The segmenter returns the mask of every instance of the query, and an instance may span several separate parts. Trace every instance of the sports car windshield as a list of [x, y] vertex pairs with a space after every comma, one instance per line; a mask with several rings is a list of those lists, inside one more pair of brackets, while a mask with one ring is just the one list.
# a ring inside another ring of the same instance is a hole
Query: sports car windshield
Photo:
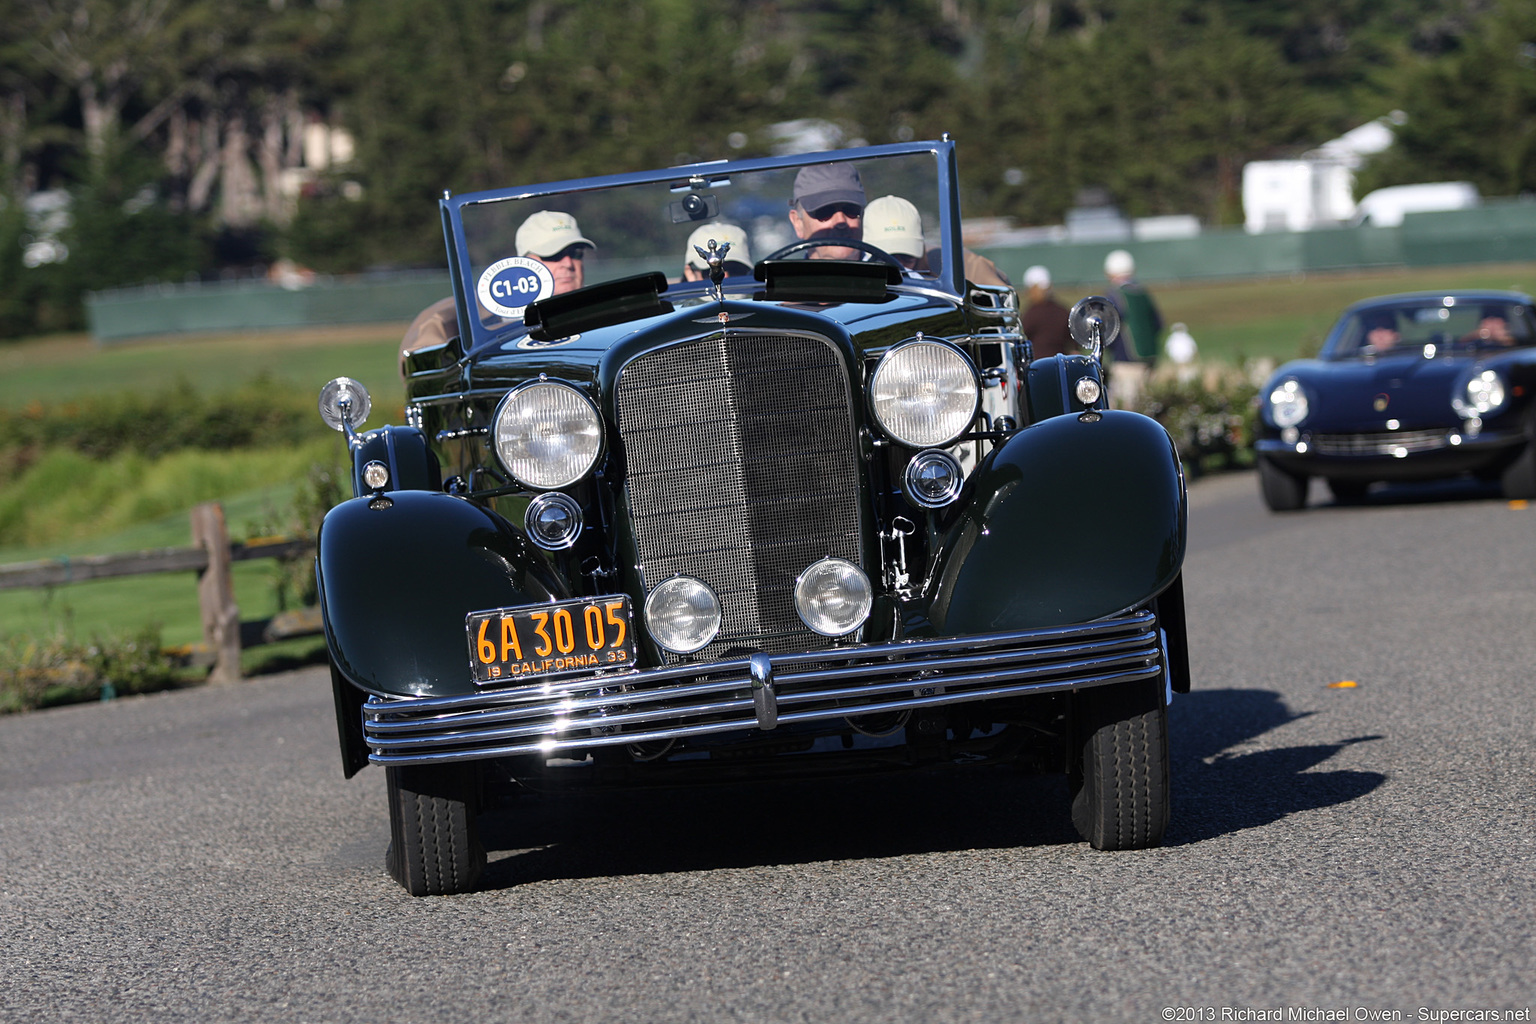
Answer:
[[1520, 303], [1493, 301], [1463, 301], [1449, 298], [1420, 302], [1374, 306], [1352, 313], [1336, 328], [1328, 356], [1335, 359], [1371, 359], [1397, 355], [1432, 356], [1472, 350], [1523, 347], [1536, 343], [1530, 308]]
[[[707, 293], [707, 272], [695, 246], [727, 245], [725, 289], [763, 287], [752, 278], [753, 264], [792, 246], [799, 250], [779, 258], [896, 260], [911, 283], [946, 287], [941, 278], [952, 276], [945, 238], [945, 150], [914, 150], [890, 153], [893, 147], [713, 164], [445, 198], [451, 234], [457, 226], [462, 289], [478, 315], [477, 333], [483, 337], [520, 326], [525, 308], [538, 299], [637, 274], [659, 272], [669, 281], [666, 298], [674, 303]], [[792, 217], [792, 196], [806, 195], [798, 221]]]

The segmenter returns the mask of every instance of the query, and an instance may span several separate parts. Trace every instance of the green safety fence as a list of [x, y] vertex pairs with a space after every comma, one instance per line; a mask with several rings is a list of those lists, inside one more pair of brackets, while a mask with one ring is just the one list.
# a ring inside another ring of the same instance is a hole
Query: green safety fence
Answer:
[[[1344, 227], [1303, 232], [1246, 233], [1240, 229], [1214, 229], [1189, 238], [979, 247], [1015, 282], [1021, 284], [1026, 268], [1037, 263], [1047, 267], [1058, 285], [1092, 287], [1103, 280], [1103, 259], [1111, 249], [1126, 248], [1135, 256], [1139, 279], [1150, 281], [1253, 278], [1372, 267], [1453, 265], [1536, 260], [1536, 200], [1492, 200], [1472, 210], [1408, 214], [1400, 227]], [[293, 290], [264, 281], [156, 285], [88, 294], [85, 304], [92, 334], [99, 342], [173, 333], [206, 333], [351, 323], [406, 321], [451, 290], [447, 272], [424, 271], [322, 279]], [[612, 261], [607, 277], [645, 270]]]
[[1031, 264], [1046, 265], [1057, 284], [1086, 287], [1104, 281], [1103, 262], [1107, 253], [1120, 247], [1129, 250], [1135, 256], [1138, 278], [1148, 281], [1253, 278], [1372, 267], [1458, 265], [1483, 262], [1506, 262], [1536, 259], [1536, 200], [1489, 200], [1481, 207], [1468, 210], [1406, 214], [1401, 227], [1341, 227], [1302, 232], [1245, 233], [1242, 229], [1208, 230], [1195, 237], [1175, 239], [1048, 243], [978, 248], [1018, 284]]

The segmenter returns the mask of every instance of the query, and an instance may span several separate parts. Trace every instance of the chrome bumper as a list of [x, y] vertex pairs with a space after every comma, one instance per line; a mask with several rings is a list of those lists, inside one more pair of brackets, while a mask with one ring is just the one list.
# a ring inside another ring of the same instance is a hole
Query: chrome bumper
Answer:
[[756, 654], [746, 658], [430, 698], [370, 698], [363, 707], [363, 729], [372, 763], [391, 765], [437, 763], [528, 754], [550, 755], [595, 747], [664, 740], [945, 705], [1072, 690], [1162, 676], [1165, 669], [1155, 614], [1144, 610], [1124, 617], [1085, 624], [955, 638], [910, 641], [790, 654]]

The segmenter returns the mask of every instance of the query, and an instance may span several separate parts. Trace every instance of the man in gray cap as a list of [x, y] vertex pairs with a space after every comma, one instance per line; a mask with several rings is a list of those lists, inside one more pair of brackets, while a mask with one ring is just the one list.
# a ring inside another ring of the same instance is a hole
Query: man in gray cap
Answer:
[[[856, 168], [848, 163], [811, 165], [801, 168], [795, 179], [789, 214], [791, 224], [799, 240], [837, 239], [862, 240], [862, 224], [866, 196]], [[809, 249], [809, 258], [859, 260], [866, 256], [862, 250], [846, 246], [824, 245]]]

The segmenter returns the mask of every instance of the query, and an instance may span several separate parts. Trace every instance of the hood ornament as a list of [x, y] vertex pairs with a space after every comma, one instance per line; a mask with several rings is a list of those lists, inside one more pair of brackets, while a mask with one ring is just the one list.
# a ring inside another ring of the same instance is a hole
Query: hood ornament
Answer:
[[724, 301], [723, 290], [721, 286], [725, 275], [724, 266], [725, 258], [731, 247], [729, 242], [718, 242], [712, 238], [708, 240], [708, 248], [696, 244], [693, 249], [708, 265], [709, 277], [711, 284], [711, 293], [717, 301]]

